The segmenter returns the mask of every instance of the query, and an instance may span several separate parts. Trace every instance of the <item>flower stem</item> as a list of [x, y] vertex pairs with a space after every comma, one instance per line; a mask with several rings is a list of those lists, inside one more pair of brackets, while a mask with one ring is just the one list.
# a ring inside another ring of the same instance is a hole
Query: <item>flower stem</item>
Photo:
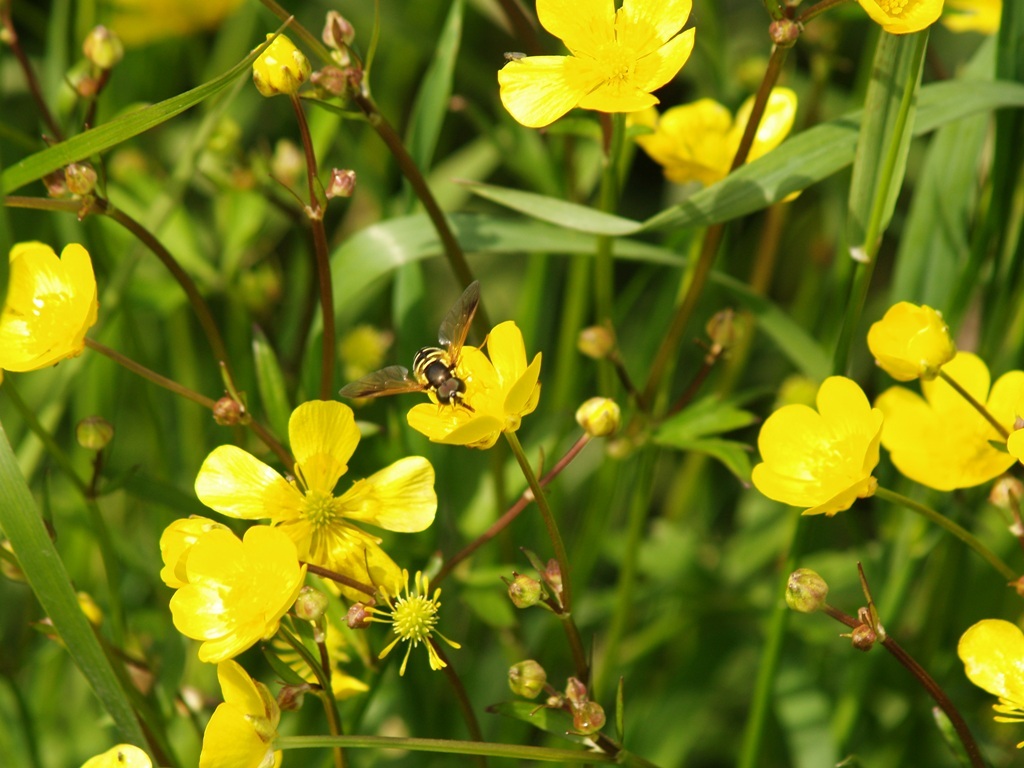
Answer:
[[[534, 497], [531, 491], [524, 491], [518, 500], [496, 521], [489, 528], [463, 549], [444, 563], [436, 576], [431, 580], [431, 584], [438, 585], [460, 563], [469, 557], [485, 544], [496, 536], [503, 530], [527, 507]], [[589, 435], [584, 433], [546, 475], [539, 480], [540, 487], [545, 487], [561, 473], [591, 439]]]
[[[942, 689], [920, 664], [887, 633], [881, 643], [886, 650], [917, 679], [950, 720], [962, 743], [973, 768], [986, 768], [980, 751], [966, 723], [952, 702]], [[861, 626], [862, 622], [826, 604], [822, 609], [829, 616], [853, 629]]]
[[619, 758], [596, 752], [476, 741], [412, 738], [401, 738], [365, 735], [341, 736], [281, 736], [274, 743], [280, 749], [318, 748], [332, 747], [336, 744], [351, 748], [382, 749], [401, 749], [413, 751], [457, 755], [481, 755], [525, 761], [546, 762], [564, 764], [592, 763], [599, 764], [632, 764]]
[[806, 9], [796, 20], [799, 24], [804, 24], [821, 14], [834, 7], [850, 2], [852, 0], [822, 0]]
[[968, 402], [984, 418], [994, 427], [1004, 440], [1008, 439], [1010, 435], [1010, 431], [998, 421], [986, 407], [944, 370], [940, 368], [938, 375], [944, 381]]
[[11, 14], [12, 2], [0, 2], [0, 24], [7, 33], [4, 42], [10, 47], [16, 58], [25, 78], [30, 93], [44, 122], [51, 133], [54, 140], [58, 142], [63, 141], [62, 130], [45, 102], [39, 82], [29, 60], [22, 47], [14, 25]]
[[[599, 192], [599, 210], [606, 213], [615, 213], [618, 203], [620, 184], [620, 163], [625, 132], [625, 114], [600, 113], [603, 140], [602, 169]], [[596, 238], [594, 282], [594, 304], [596, 324], [611, 327], [613, 318], [614, 292], [614, 261], [613, 257], [614, 237], [602, 235]], [[601, 391], [611, 395], [612, 380], [606, 367], [602, 366], [599, 374]]]
[[1016, 581], [1019, 575], [975, 536], [948, 518], [932, 509], [903, 495], [879, 486], [874, 493], [875, 497], [892, 503], [901, 505], [922, 516], [941, 527], [960, 540], [984, 559], [1009, 582]]
[[[428, 637], [426, 640], [443, 663], [442, 671], [448, 680], [454, 692], [468, 729], [473, 740], [478, 741], [483, 741], [482, 732], [465, 688], [460, 678], [438, 642], [432, 637]], [[478, 764], [484, 768], [488, 765], [485, 755], [478, 755]]]
[[358, 581], [332, 570], [307, 562], [301, 563], [306, 566], [308, 572], [351, 588], [367, 595], [372, 598], [376, 595], [377, 590], [373, 587]]

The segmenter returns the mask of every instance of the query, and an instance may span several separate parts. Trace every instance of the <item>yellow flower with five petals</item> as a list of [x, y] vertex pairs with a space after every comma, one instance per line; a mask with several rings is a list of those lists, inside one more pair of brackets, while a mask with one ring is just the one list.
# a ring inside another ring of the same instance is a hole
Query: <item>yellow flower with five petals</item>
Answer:
[[[892, 387], [877, 397], [875, 405], [886, 415], [881, 444], [890, 452], [893, 463], [902, 474], [914, 481], [935, 489], [944, 491], [975, 486], [999, 476], [1013, 464], [1014, 456], [992, 446], [989, 441], [1003, 442], [1005, 438], [965, 399], [945, 381], [940, 379], [920, 382], [924, 398], [904, 387]], [[1000, 377], [990, 389], [990, 374], [984, 362], [972, 353], [960, 352], [942, 370], [981, 403], [996, 420], [1008, 429], [1013, 428], [1018, 395], [1024, 388], [1024, 371], [1012, 371]]]
[[921, 31], [936, 21], [942, 13], [943, 0], [857, 0], [861, 6], [875, 22], [882, 26], [885, 31], [894, 34], [906, 34]]
[[[487, 338], [487, 347], [490, 359], [479, 348], [467, 346], [461, 349], [455, 373], [467, 386], [461, 402], [470, 407], [444, 406], [423, 403], [412, 408], [407, 415], [409, 425], [435, 442], [485, 449], [493, 446], [502, 432], [518, 431], [522, 417], [536, 409], [540, 394], [539, 376], [542, 356], [539, 351], [528, 365], [522, 333], [512, 320], [494, 326]], [[430, 391], [431, 399], [436, 403], [436, 396]]]
[[613, 0], [537, 0], [537, 15], [543, 27], [564, 42], [570, 52], [570, 56], [533, 56], [514, 58], [498, 72], [501, 100], [508, 112], [520, 123], [528, 127], [544, 127], [576, 107], [610, 113], [639, 111], [659, 102], [652, 92], [669, 82], [690, 57], [694, 43], [694, 29], [679, 33], [691, 10], [692, 0], [625, 0], [617, 11]]
[[[695, 102], [670, 108], [659, 116], [654, 107], [630, 116], [630, 123], [652, 127], [653, 133], [638, 135], [635, 142], [654, 160], [661, 165], [668, 180], [680, 184], [696, 181], [707, 186], [719, 181], [728, 174], [752, 111], [754, 99], [750, 98], [740, 107], [734, 119], [725, 106], [712, 99], [702, 99]], [[780, 87], [772, 90], [748, 157], [748, 162], [766, 154], [780, 144], [790, 132], [796, 115], [797, 97], [792, 90]]]
[[766, 419], [759, 433], [758, 447], [764, 462], [753, 467], [752, 482], [762, 494], [777, 501], [806, 508], [802, 514], [824, 514], [831, 516], [850, 507], [856, 499], [874, 495], [878, 482], [871, 474], [878, 462], [883, 416], [879, 409], [871, 407], [861, 388], [847, 377], [833, 376], [823, 382], [817, 394], [817, 411], [805, 405], [795, 404], [783, 406]]
[[224, 700], [215, 710], [204, 732], [199, 768], [275, 768], [281, 764], [281, 752], [272, 748], [280, 718], [280, 709], [275, 699], [265, 685], [253, 679], [236, 661], [225, 661], [218, 664], [217, 673]]
[[[958, 645], [958, 654], [965, 665], [965, 674], [973, 684], [998, 697], [999, 702], [992, 707], [998, 714], [993, 718], [998, 722], [1024, 722], [1024, 634], [1018, 626], [1010, 622], [996, 619], [985, 619], [975, 624], [963, 633]], [[1017, 747], [1024, 747], [1023, 741]]]
[[201, 662], [216, 663], [232, 658], [262, 639], [268, 639], [276, 633], [281, 619], [293, 604], [304, 582], [306, 567], [300, 566], [294, 544], [282, 531], [258, 524], [249, 529], [241, 540], [228, 530], [214, 529], [202, 535], [190, 548], [185, 563], [186, 583], [175, 592], [170, 602], [173, 623], [180, 632], [188, 637], [203, 641], [198, 654]]
[[7, 294], [0, 316], [0, 377], [3, 370], [20, 372], [40, 369], [81, 354], [85, 344], [85, 333], [96, 323], [98, 308], [97, 287], [89, 253], [79, 244], [70, 244], [64, 247], [60, 259], [48, 245], [33, 241], [14, 244], [9, 255], [10, 270]]
[[[417, 532], [426, 529], [433, 522], [437, 506], [432, 465], [423, 457], [406, 457], [367, 478], [358, 481], [338, 497], [333, 493], [360, 439], [351, 408], [336, 401], [310, 401], [296, 408], [289, 421], [290, 446], [296, 460], [293, 480], [287, 480], [265, 463], [236, 446], [218, 446], [204, 461], [194, 485], [200, 501], [222, 514], [242, 519], [268, 519], [291, 537], [302, 560], [335, 571], [369, 586], [385, 586], [394, 589], [400, 584], [401, 570], [380, 547], [380, 539], [362, 530], [356, 523], [366, 523], [395, 532]], [[351, 600], [366, 599], [364, 592], [339, 584], [342, 593]]]

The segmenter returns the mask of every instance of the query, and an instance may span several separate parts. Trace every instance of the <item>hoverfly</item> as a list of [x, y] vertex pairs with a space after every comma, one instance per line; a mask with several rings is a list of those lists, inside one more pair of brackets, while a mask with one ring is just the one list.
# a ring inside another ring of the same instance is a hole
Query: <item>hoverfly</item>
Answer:
[[413, 375], [403, 366], [397, 365], [389, 366], [369, 374], [347, 385], [340, 390], [340, 396], [350, 398], [366, 398], [420, 391], [433, 391], [440, 405], [460, 405], [468, 410], [474, 410], [462, 400], [466, 389], [465, 383], [455, 373], [460, 353], [480, 300], [479, 281], [473, 281], [448, 311], [438, 331], [440, 347], [424, 347], [417, 352], [413, 361]]

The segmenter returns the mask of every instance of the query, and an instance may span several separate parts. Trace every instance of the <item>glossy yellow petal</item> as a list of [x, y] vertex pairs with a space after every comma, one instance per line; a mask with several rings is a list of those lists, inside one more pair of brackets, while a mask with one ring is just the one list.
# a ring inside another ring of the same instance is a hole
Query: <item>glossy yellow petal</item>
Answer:
[[[776, 87], [771, 92], [747, 159], [750, 162], [766, 154], [780, 144], [789, 135], [795, 120], [798, 102], [796, 94], [788, 88]], [[751, 97], [741, 106], [736, 115], [732, 134], [737, 150], [750, 117], [755, 99]]]
[[709, 185], [723, 178], [728, 172], [735, 150], [729, 135], [732, 124], [732, 116], [724, 106], [711, 99], [702, 99], [690, 104], [670, 108], [658, 118], [654, 133], [637, 137], [636, 141], [652, 159], [664, 167], [666, 178], [680, 184], [696, 181]]
[[917, 378], [934, 379], [943, 365], [949, 362], [956, 354], [956, 348], [947, 326], [940, 313], [928, 306], [920, 306], [907, 302], [899, 302], [891, 307], [883, 318], [870, 327], [867, 337], [868, 346], [877, 364], [898, 381], [909, 381]]
[[[310, 561], [343, 574], [370, 587], [386, 586], [390, 589], [401, 583], [401, 568], [379, 547], [380, 539], [372, 536], [351, 524], [342, 524], [320, 531], [314, 540], [310, 555]], [[368, 596], [359, 590], [330, 581], [331, 588], [336, 589], [350, 601], [366, 600]]]
[[293, 412], [289, 421], [289, 438], [292, 451], [307, 488], [328, 493], [333, 490], [338, 480], [347, 469], [347, 464], [358, 444], [360, 437], [351, 408], [341, 402], [316, 400], [301, 404]]
[[509, 390], [505, 403], [506, 416], [513, 415], [518, 418], [533, 412], [539, 400], [539, 379], [542, 355], [538, 352], [531, 363]]
[[503, 104], [512, 117], [524, 126], [538, 128], [550, 124], [578, 105], [581, 99], [600, 83], [600, 72], [581, 66], [576, 58], [561, 56], [535, 56], [509, 62], [498, 72], [499, 94]]
[[160, 573], [161, 578], [167, 586], [176, 589], [187, 584], [187, 576], [185, 568], [186, 558], [193, 544], [206, 532], [216, 529], [229, 530], [226, 526], [212, 520], [197, 515], [189, 518], [176, 520], [166, 527], [160, 539], [159, 544], [164, 565]]
[[312, 68], [308, 59], [292, 42], [285, 34], [276, 35], [267, 34], [267, 40], [271, 41], [252, 65], [252, 78], [257, 89], [265, 98], [281, 94], [294, 95], [311, 76]]
[[109, 750], [86, 761], [81, 768], [152, 768], [152, 762], [145, 751], [131, 744], [119, 744]]
[[[237, 446], [224, 445], [213, 450], [204, 462], [198, 474], [195, 485], [196, 493], [201, 502], [222, 514], [241, 519], [281, 518], [296, 514], [301, 501], [301, 494], [273, 469]], [[277, 505], [288, 501], [288, 512], [277, 506], [272, 508], [267, 503], [267, 496], [273, 489]]]
[[1011, 433], [1007, 442], [1007, 451], [1018, 461], [1024, 462], [1024, 429], [1017, 429]]
[[658, 103], [658, 99], [638, 86], [632, 79], [616, 79], [602, 81], [589, 93], [579, 100], [578, 106], [585, 109], [610, 113], [631, 112], [646, 109]]
[[265, 704], [256, 683], [239, 663], [231, 660], [217, 664], [217, 674], [224, 702], [254, 717], [266, 718]]
[[861, 6], [875, 22], [882, 26], [885, 31], [894, 34], [905, 34], [921, 31], [936, 21], [942, 12], [943, 0], [857, 0]]
[[[616, 36], [619, 45], [636, 52], [639, 57], [652, 53], [660, 48], [677, 34], [686, 22], [692, 9], [692, 0], [624, 0], [615, 20]], [[685, 57], [668, 77], [672, 78], [685, 61]], [[693, 30], [689, 30], [691, 49], [692, 45]]]
[[514, 321], [506, 321], [499, 324], [490, 331], [487, 338], [487, 349], [488, 355], [498, 376], [499, 382], [502, 387], [507, 389], [522, 376], [527, 366], [525, 345], [522, 334], [516, 325]]
[[340, 499], [345, 517], [396, 532], [419, 532], [430, 526], [436, 514], [437, 498], [434, 489], [435, 474], [432, 465], [424, 457], [415, 456], [404, 458], [363, 480], [358, 481]]
[[246, 713], [237, 708], [222, 703], [216, 708], [207, 725], [203, 740], [203, 744], [199, 762], [199, 768], [259, 768], [271, 759], [272, 746], [257, 733]]
[[965, 673], [972, 683], [1019, 709], [1024, 709], [1024, 634], [1018, 626], [1008, 621], [987, 618], [975, 624], [962, 635], [958, 645], [958, 653], [965, 666]]
[[1002, 12], [1002, 0], [946, 0], [945, 12], [941, 20], [944, 26], [955, 32], [966, 32], [971, 31], [989, 35], [998, 31]]
[[672, 80], [688, 60], [694, 47], [695, 31], [690, 29], [677, 36], [655, 50], [639, 59], [636, 64], [633, 76], [637, 87], [644, 91], [655, 91]]
[[126, 46], [138, 46], [169, 37], [184, 35], [215, 27], [225, 18], [242, 4], [243, 0], [113, 0], [112, 5], [113, 16], [111, 25]]
[[536, 8], [539, 21], [546, 30], [563, 41], [567, 48], [574, 53], [585, 53], [591, 56], [595, 56], [606, 47], [614, 44], [615, 34], [615, 10], [613, 0], [590, 0], [581, 3], [576, 0], [537, 0]]

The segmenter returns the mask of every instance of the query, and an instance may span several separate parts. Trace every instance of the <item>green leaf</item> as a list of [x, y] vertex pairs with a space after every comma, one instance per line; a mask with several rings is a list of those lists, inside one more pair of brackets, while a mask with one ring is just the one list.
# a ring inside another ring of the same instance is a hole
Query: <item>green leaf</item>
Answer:
[[0, 526], [10, 541], [21, 567], [38, 601], [64, 643], [72, 659], [89, 683], [95, 694], [116, 724], [124, 740], [140, 746], [149, 743], [137, 717], [129, 697], [103, 649], [94, 630], [82, 611], [69, 575], [44, 525], [27, 483], [19, 468], [4, 428], [0, 423]]
[[542, 702], [534, 703], [522, 701], [500, 702], [488, 707], [487, 711], [509, 717], [524, 722], [541, 730], [577, 743], [584, 743], [584, 737], [575, 735], [570, 732], [573, 727], [572, 720], [567, 713], [562, 710], [551, 709], [543, 706]]
[[640, 222], [606, 213], [590, 207], [568, 202], [561, 199], [487, 184], [471, 184], [470, 188], [475, 194], [536, 219], [577, 231], [609, 236], [618, 236], [638, 233], [642, 227]]
[[667, 444], [680, 443], [707, 436], [721, 434], [748, 426], [757, 420], [757, 415], [739, 408], [729, 401], [723, 401], [716, 395], [711, 395], [691, 404], [662, 423], [656, 433], [656, 438]]
[[747, 445], [739, 442], [715, 438], [706, 438], [675, 440], [671, 439], [664, 439], [657, 433], [654, 438], [654, 443], [684, 451], [689, 451], [706, 454], [720, 462], [745, 485], [749, 485], [752, 472], [750, 458], [751, 448]]
[[275, 352], [261, 328], [255, 327], [253, 337], [253, 350], [259, 396], [263, 410], [272, 429], [277, 436], [288, 435], [288, 421], [292, 410], [286, 391], [284, 376]]
[[884, 32], [880, 35], [873, 63], [853, 166], [849, 206], [848, 241], [853, 252], [875, 251], [877, 243], [890, 222], [904, 177], [928, 34], [927, 30], [915, 34], [897, 35]]
[[202, 85], [158, 103], [126, 114], [21, 160], [0, 172], [0, 192], [8, 194], [33, 181], [74, 162], [104, 151], [165, 122], [226, 88], [234, 79], [247, 70], [270, 41], [268, 40], [226, 73]]

